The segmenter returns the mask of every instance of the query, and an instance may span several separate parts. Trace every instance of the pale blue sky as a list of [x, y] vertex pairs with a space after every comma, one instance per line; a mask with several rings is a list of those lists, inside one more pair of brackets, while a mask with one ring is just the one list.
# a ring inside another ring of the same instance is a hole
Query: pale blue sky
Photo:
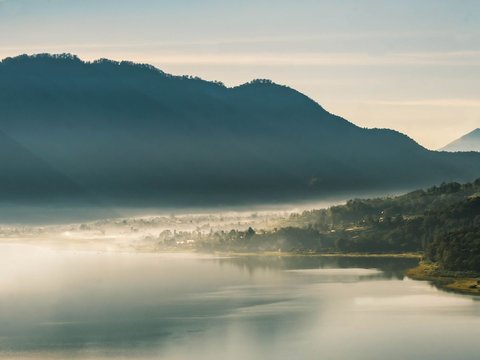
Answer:
[[330, 111], [343, 116], [361, 126], [394, 128], [406, 133], [428, 148], [437, 148], [480, 125], [480, 1], [457, 0], [387, 1], [313, 1], [309, 0], [203, 1], [184, 0], [168, 1], [137, 0], [132, 1], [94, 0], [0, 0], [0, 58], [22, 53], [57, 52], [72, 52], [87, 60], [103, 57], [151, 63], [165, 71], [177, 74], [190, 74], [235, 85], [256, 78], [268, 78], [306, 93]]

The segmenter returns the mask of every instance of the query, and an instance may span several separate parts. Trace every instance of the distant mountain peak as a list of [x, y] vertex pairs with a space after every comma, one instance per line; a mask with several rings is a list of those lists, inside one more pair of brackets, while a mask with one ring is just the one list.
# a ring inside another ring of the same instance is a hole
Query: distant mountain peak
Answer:
[[477, 128], [472, 131], [452, 142], [439, 150], [452, 152], [461, 151], [473, 151], [480, 152], [480, 128]]

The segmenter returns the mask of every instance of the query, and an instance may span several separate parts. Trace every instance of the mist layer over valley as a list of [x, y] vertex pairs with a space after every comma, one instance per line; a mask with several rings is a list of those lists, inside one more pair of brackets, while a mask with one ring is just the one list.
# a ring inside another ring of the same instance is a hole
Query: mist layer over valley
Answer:
[[122, 218], [122, 217], [79, 223], [48, 225], [8, 224], [0, 226], [0, 237], [2, 243], [29, 243], [35, 245], [56, 248], [65, 248], [81, 250], [116, 251], [191, 251], [196, 250], [192, 235], [207, 234], [219, 231], [227, 232], [233, 229], [243, 231], [252, 226], [261, 229], [274, 229], [293, 212], [286, 210], [283, 211], [228, 211], [205, 213], [182, 213], [159, 215], [148, 215]]

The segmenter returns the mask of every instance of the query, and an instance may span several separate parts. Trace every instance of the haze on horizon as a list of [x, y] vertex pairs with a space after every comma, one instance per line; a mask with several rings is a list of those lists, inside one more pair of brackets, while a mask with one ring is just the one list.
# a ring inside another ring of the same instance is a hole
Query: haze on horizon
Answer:
[[478, 95], [480, 68], [480, 3], [476, 1], [361, 1], [350, 0], [341, 2], [304, 0], [296, 3], [281, 0], [230, 2], [210, 0], [200, 2], [184, 0], [174, 2], [146, 0], [129, 1], [15, 0], [0, 0], [0, 58], [26, 53], [73, 53], [87, 60], [103, 58], [149, 63], [169, 73], [195, 75], [210, 80], [219, 80], [230, 86], [258, 78], [268, 78], [296, 89], [311, 97], [331, 112], [342, 116], [360, 126], [390, 128], [404, 132], [426, 147], [436, 149], [480, 126], [480, 101]]

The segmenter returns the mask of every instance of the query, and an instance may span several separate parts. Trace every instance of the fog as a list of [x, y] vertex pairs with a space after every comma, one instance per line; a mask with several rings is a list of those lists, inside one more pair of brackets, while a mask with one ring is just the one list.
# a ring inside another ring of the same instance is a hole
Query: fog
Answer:
[[151, 251], [156, 250], [155, 244], [174, 234], [181, 233], [186, 234], [190, 233], [205, 234], [218, 231], [245, 230], [251, 227], [268, 230], [277, 226], [284, 219], [295, 210], [289, 210], [269, 211], [265, 210], [256, 212], [248, 211], [205, 212], [162, 215], [150, 215], [109, 218], [88, 222], [64, 224], [42, 225], [9, 224], [0, 226], [0, 237], [2, 242], [28, 243], [32, 244], [98, 250], [123, 251]]
[[[449, 345], [450, 340], [461, 347], [463, 359], [477, 359], [476, 332], [480, 319], [480, 303], [471, 297], [443, 292], [428, 283], [410, 280], [404, 276], [405, 270], [418, 265], [418, 259], [397, 257], [299, 256], [256, 256], [195, 253], [194, 235], [233, 230], [246, 231], [250, 226], [258, 231], [275, 229], [293, 213], [315, 208], [322, 208], [344, 202], [336, 201], [245, 208], [189, 209], [117, 209], [104, 212], [102, 216], [85, 208], [82, 217], [73, 211], [66, 217], [55, 217], [51, 211], [60, 212], [59, 208], [35, 209], [48, 221], [4, 223], [0, 229], [0, 358], [51, 359], [75, 358], [82, 359], [201, 359], [224, 358], [235, 360], [266, 358], [289, 359], [315, 359], [319, 353], [330, 359], [402, 359], [416, 357], [429, 360], [450, 359], [458, 353], [458, 349]], [[65, 221], [72, 213], [74, 220], [84, 217], [84, 221]], [[173, 247], [162, 246], [172, 240]], [[405, 341], [414, 345], [405, 348]]]

